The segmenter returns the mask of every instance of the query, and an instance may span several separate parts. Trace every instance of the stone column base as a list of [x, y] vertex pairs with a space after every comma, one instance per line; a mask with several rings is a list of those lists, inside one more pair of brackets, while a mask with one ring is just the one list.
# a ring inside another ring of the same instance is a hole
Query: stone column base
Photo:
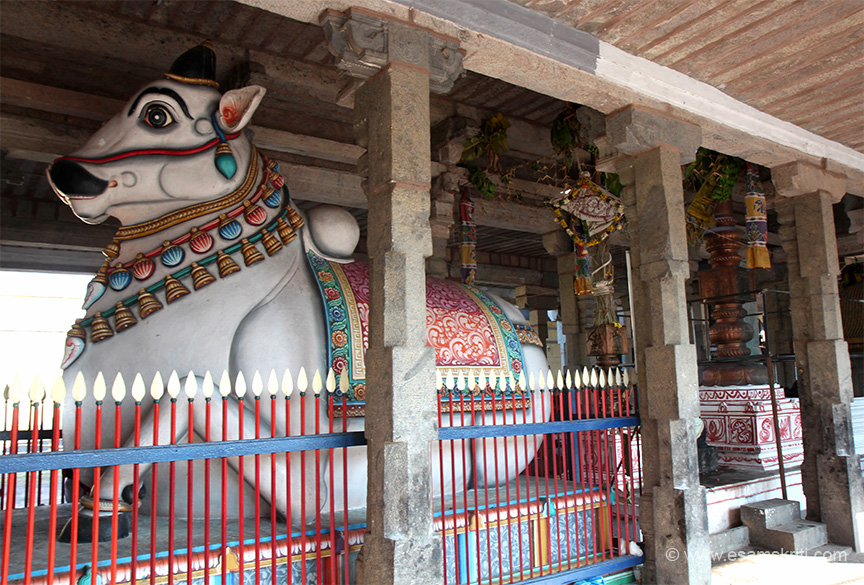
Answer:
[[[779, 466], [769, 385], [737, 387], [700, 387], [701, 416], [706, 427], [708, 444], [717, 447], [720, 466], [750, 469], [777, 470]], [[784, 466], [797, 466], [803, 462], [803, 445], [800, 406], [797, 398], [786, 398], [782, 388], [776, 386], [778, 413]]]

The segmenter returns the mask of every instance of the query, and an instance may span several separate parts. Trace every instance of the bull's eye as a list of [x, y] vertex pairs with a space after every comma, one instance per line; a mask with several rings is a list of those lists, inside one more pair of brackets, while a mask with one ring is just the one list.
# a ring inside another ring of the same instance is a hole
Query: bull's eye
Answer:
[[158, 104], [151, 105], [145, 110], [143, 118], [144, 122], [150, 127], [158, 129], [162, 129], [167, 127], [174, 123], [174, 119], [169, 111], [165, 106]]

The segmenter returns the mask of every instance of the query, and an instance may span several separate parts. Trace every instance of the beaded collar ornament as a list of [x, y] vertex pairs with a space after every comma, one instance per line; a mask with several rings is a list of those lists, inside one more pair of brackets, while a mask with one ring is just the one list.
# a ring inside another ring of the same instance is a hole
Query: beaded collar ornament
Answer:
[[[129, 287], [134, 279], [144, 284], [157, 271], [154, 259], [158, 257], [164, 267], [169, 268], [181, 265], [188, 252], [201, 257], [193, 263], [142, 288], [107, 311], [98, 312], [91, 317], [77, 320], [68, 333], [61, 368], [65, 369], [81, 355], [88, 340], [95, 343], [108, 339], [138, 322], [132, 310], [137, 304], [138, 318], [145, 319], [164, 306], [155, 294], [164, 290], [165, 303], [171, 304], [189, 294], [213, 283], [216, 279], [206, 268], [215, 263], [220, 278], [224, 279], [242, 269], [231, 257], [239, 252], [246, 268], [263, 261], [266, 257], [255, 247], [260, 241], [268, 257], [273, 255], [298, 236], [296, 232], [305, 221], [290, 204], [290, 195], [276, 163], [259, 154], [253, 145], [252, 158], [245, 180], [234, 192], [214, 201], [188, 207], [148, 222], [122, 228], [103, 253], [106, 260], [88, 286], [84, 310], [93, 305], [106, 292], [106, 285], [119, 292]], [[181, 223], [228, 208], [237, 205], [204, 224], [192, 227], [188, 232], [124, 263], [108, 264], [120, 254], [120, 241], [127, 241], [154, 234]], [[241, 217], [249, 226], [262, 226], [257, 232], [235, 243], [242, 233]], [[278, 216], [266, 225], [267, 212], [259, 206], [259, 202], [272, 209], [282, 209]], [[262, 181], [250, 198], [261, 163], [265, 166]], [[214, 234], [227, 243], [226, 247], [212, 253], [215, 242]], [[192, 291], [182, 283], [191, 279]], [[108, 320], [113, 317], [113, 330]]]

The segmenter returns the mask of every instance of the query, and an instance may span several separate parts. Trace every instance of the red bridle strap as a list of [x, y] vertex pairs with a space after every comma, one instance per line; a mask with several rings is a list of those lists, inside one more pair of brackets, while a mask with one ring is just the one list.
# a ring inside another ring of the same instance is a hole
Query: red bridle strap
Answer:
[[[99, 158], [91, 158], [67, 156], [58, 158], [57, 160], [67, 160], [95, 164], [101, 164], [113, 162], [124, 159], [142, 156], [156, 155], [183, 156], [193, 155], [205, 151], [214, 147], [220, 142], [219, 138], [215, 138], [210, 141], [200, 146], [188, 149], [145, 149], [135, 150], [114, 154]], [[226, 140], [232, 140], [240, 136], [241, 132], [237, 132], [226, 136]]]

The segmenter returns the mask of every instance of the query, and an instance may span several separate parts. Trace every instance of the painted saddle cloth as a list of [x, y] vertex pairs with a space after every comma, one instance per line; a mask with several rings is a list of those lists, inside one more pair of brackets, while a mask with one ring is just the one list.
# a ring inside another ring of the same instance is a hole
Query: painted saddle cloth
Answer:
[[[455, 376], [483, 372], [492, 376], [515, 376], [523, 370], [523, 360], [520, 339], [527, 332], [517, 330], [495, 301], [479, 289], [444, 280], [427, 278], [427, 344], [435, 349], [437, 366], [445, 377], [450, 369]], [[342, 264], [328, 261], [309, 250], [307, 255], [324, 301], [329, 341], [327, 361], [337, 375], [347, 368], [350, 382], [348, 402], [364, 402], [366, 394], [365, 352], [368, 344], [369, 288], [369, 266], [360, 262]]]

